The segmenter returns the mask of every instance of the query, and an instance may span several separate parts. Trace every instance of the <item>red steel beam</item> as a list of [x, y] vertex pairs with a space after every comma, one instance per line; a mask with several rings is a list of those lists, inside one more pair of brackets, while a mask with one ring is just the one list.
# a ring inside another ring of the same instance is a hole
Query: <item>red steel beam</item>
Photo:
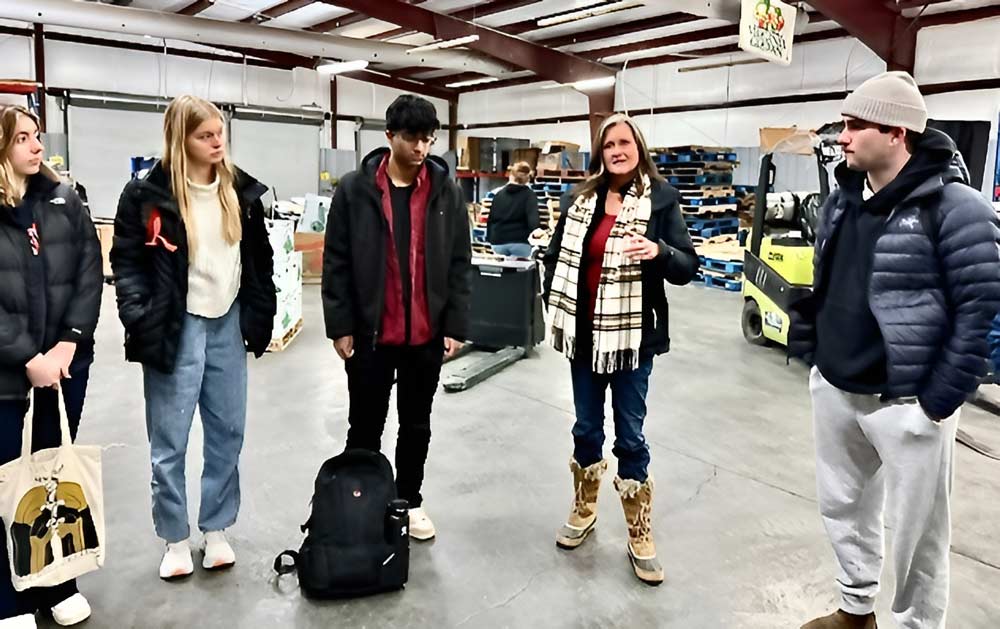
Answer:
[[197, 0], [185, 6], [175, 13], [187, 16], [195, 16], [211, 7], [214, 3], [209, 0]]
[[[311, 26], [305, 29], [314, 32], [325, 33], [340, 27], [344, 27], [370, 19], [371, 16], [358, 10], [344, 15], [340, 17], [327, 20]], [[410, 4], [421, 4], [427, 0], [402, 0]], [[334, 4], [342, 8], [350, 8], [339, 2], [325, 2], [328, 4]]]
[[920, 27], [932, 26], [949, 25], [984, 19], [988, 19], [1000, 17], [1000, 6], [996, 5], [957, 11], [953, 11], [934, 15], [921, 17], [916, 20]]
[[[699, 16], [679, 13], [669, 13], [661, 16], [641, 19], [601, 28], [584, 31], [567, 35], [538, 40], [539, 44], [555, 48], [636, 33], [647, 30], [677, 25], [705, 19]], [[506, 30], [502, 26], [500, 30]]]
[[912, 74], [915, 61], [917, 29], [912, 19], [905, 17], [886, 7], [881, 0], [810, 0], [810, 6], [843, 26], [846, 30], [876, 53], [881, 58], [886, 61], [890, 70], [905, 70]]
[[584, 51], [579, 54], [591, 59], [598, 59], [656, 48], [689, 43], [698, 41], [739, 35], [739, 25], [728, 25], [657, 38], [644, 40], [631, 43]]
[[288, 0], [271, 8], [261, 11], [241, 20], [244, 23], [254, 23], [258, 21], [257, 18], [261, 17], [267, 20], [275, 19], [284, 15], [313, 4], [318, 0]]
[[544, 78], [565, 83], [614, 75], [615, 71], [608, 67], [583, 58], [558, 51], [508, 35], [498, 30], [477, 25], [455, 17], [435, 12], [397, 0], [385, 0], [375, 3], [364, 0], [335, 0], [337, 5], [353, 10], [364, 11], [371, 17], [401, 25], [433, 36], [438, 39], [446, 40], [475, 34], [480, 38], [468, 47], [483, 52], [495, 58], [536, 73]]
[[45, 132], [46, 128], [46, 110], [47, 106], [46, 97], [46, 76], [45, 47], [44, 43], [45, 33], [42, 23], [33, 23], [33, 38], [35, 81], [39, 86], [37, 92], [39, 103], [39, 127], [41, 132]]
[[[496, 0], [490, 2], [454, 12], [449, 12], [448, 14], [459, 19], [470, 21], [491, 15], [519, 8], [539, 2], [542, 0]], [[369, 39], [385, 40], [412, 34], [413, 30], [405, 28], [397, 28], [371, 36]]]

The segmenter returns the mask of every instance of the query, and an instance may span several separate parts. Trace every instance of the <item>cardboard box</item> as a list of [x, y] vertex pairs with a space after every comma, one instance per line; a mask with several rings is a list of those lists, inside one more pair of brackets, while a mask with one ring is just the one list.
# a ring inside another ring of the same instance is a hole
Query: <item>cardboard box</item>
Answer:
[[272, 333], [272, 340], [278, 340], [283, 338], [302, 318], [302, 292], [301, 287], [299, 289], [280, 298], [279, 298], [277, 311], [273, 322]]
[[330, 207], [332, 202], [332, 198], [327, 196], [323, 196], [307, 193], [304, 200], [304, 209], [297, 230], [298, 233], [321, 233], [325, 231]]
[[532, 170], [536, 170], [538, 165], [539, 158], [541, 154], [541, 149], [536, 147], [531, 147], [527, 148], [521, 148], [513, 150], [511, 157], [511, 163], [512, 165], [522, 161], [526, 162], [531, 166]]
[[306, 233], [300, 232], [295, 234], [295, 250], [302, 253], [302, 264], [303, 280], [308, 283], [314, 283], [321, 279], [323, 266], [323, 251], [325, 243], [325, 233]]
[[295, 230], [293, 221], [287, 220], [280, 220], [266, 219], [266, 225], [276, 265], [294, 251], [294, 236]]
[[101, 248], [103, 276], [111, 278], [113, 274], [110, 262], [110, 253], [113, 243], [114, 229], [114, 225], [96, 225], [97, 232]]
[[815, 135], [812, 131], [795, 127], [787, 128], [763, 128], [759, 129], [761, 151], [765, 153], [772, 152], [777, 148], [778, 152], [805, 155], [814, 155], [813, 143]]
[[301, 292], [302, 280], [302, 252], [294, 252], [288, 255], [286, 259], [275, 262], [273, 278], [279, 301], [281, 300], [283, 295], [290, 294], [297, 290]]

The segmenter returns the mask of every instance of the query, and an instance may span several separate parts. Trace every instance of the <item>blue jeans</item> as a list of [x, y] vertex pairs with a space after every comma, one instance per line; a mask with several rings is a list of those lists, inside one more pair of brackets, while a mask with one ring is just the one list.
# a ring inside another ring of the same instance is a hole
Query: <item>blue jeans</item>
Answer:
[[588, 360], [573, 360], [571, 364], [576, 420], [572, 431], [574, 438], [574, 458], [583, 468], [603, 460], [605, 408], [606, 390], [610, 384], [615, 430], [615, 443], [612, 451], [618, 460], [618, 475], [623, 479], [630, 479], [644, 482], [648, 477], [649, 448], [642, 431], [644, 421], [647, 411], [646, 400], [649, 379], [652, 369], [652, 357], [641, 358], [637, 369], [607, 375], [594, 373]]
[[240, 493], [238, 464], [244, 438], [247, 392], [247, 355], [240, 327], [239, 305], [237, 301], [227, 314], [217, 319], [208, 319], [189, 314], [185, 315], [174, 373], [167, 374], [149, 366], [144, 367], [147, 430], [150, 443], [152, 467], [152, 514], [157, 535], [170, 544], [187, 539], [190, 534], [186, 494], [185, 459], [195, 406], [199, 407], [204, 433], [204, 465], [202, 477], [199, 529], [204, 532], [225, 530], [236, 521], [240, 503]]
[[[56, 586], [47, 588], [34, 588], [18, 593], [13, 589], [7, 552], [6, 536], [0, 533], [0, 620], [43, 609], [49, 609], [78, 592], [75, 579]], [[32, 451], [56, 447], [61, 443], [58, 415], [58, 392], [53, 389], [34, 389], [33, 432]], [[18, 458], [21, 454], [23, 421], [28, 415], [30, 400], [0, 400], [0, 465]], [[92, 354], [78, 356], [70, 366], [71, 379], [62, 381], [61, 390], [66, 406], [72, 439], [75, 439], [85, 400]]]
[[533, 247], [529, 244], [514, 244], [491, 245], [494, 252], [500, 255], [511, 257], [530, 258], [533, 252]]

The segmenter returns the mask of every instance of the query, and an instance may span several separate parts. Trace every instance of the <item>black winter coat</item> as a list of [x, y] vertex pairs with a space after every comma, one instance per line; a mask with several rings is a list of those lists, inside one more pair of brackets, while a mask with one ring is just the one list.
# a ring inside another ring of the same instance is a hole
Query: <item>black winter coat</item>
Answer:
[[[360, 170], [349, 173], [340, 180], [329, 212], [323, 261], [322, 293], [327, 336], [333, 339], [349, 336], [377, 342], [381, 326], [385, 295], [388, 225], [375, 179], [378, 168], [390, 149], [380, 147], [365, 157]], [[450, 178], [447, 163], [432, 155], [427, 161], [431, 184], [427, 208], [425, 251], [425, 272], [428, 312], [434, 335], [463, 340], [468, 339], [471, 286], [471, 243], [468, 213], [459, 188]]]
[[526, 244], [531, 233], [540, 226], [538, 207], [538, 197], [530, 186], [511, 183], [503, 187], [493, 198], [487, 225], [487, 242], [495, 245], [514, 244]]
[[100, 310], [103, 280], [100, 246], [95, 227], [84, 205], [70, 186], [40, 174], [30, 179], [26, 202], [33, 204], [33, 216], [38, 227], [41, 254], [45, 268], [46, 321], [43, 342], [39, 343], [29, 331], [29, 300], [27, 278], [24, 270], [32, 253], [28, 235], [15, 221], [11, 208], [0, 206], [0, 339], [0, 399], [26, 399], [30, 387], [24, 365], [37, 354], [47, 352], [61, 340], [78, 343], [78, 352], [92, 346]]
[[[886, 348], [888, 382], [883, 400], [917, 397], [926, 412], [935, 419], [947, 417], [960, 407], [985, 373], [988, 350], [986, 338], [992, 320], [1000, 310], [1000, 224], [992, 207], [979, 192], [962, 183], [962, 173], [954, 166], [917, 187], [889, 214], [875, 245], [869, 285], [858, 289], [867, 291], [870, 308], [879, 325]], [[824, 289], [823, 281], [829, 241], [834, 237], [846, 205], [839, 190], [830, 195], [821, 213], [814, 256], [814, 293], [790, 307], [789, 357], [801, 358], [811, 364], [816, 344], [815, 324], [817, 301]]]
[[[641, 263], [643, 288], [643, 329], [640, 351], [646, 355], [659, 355], [669, 351], [670, 343], [668, 324], [669, 311], [664, 282], [684, 286], [694, 278], [700, 267], [699, 259], [693, 245], [679, 206], [679, 192], [667, 183], [653, 179], [651, 197], [651, 214], [645, 237], [659, 245], [660, 252], [657, 258]], [[569, 209], [577, 198], [570, 192], [562, 196], [560, 205], [561, 213], [558, 224], [543, 258], [545, 267], [544, 300], [548, 302]]]
[[[186, 230], [167, 174], [159, 161], [143, 179], [134, 179], [126, 185], [121, 195], [115, 221], [115, 233], [111, 255], [112, 270], [115, 278], [119, 317], [125, 329], [125, 352], [127, 360], [141, 363], [167, 373], [173, 373], [187, 304], [189, 253]], [[240, 205], [242, 222], [241, 259], [242, 270], [239, 296], [241, 329], [248, 351], [259, 357], [267, 350], [277, 308], [276, 290], [273, 281], [273, 254], [265, 224], [261, 196], [267, 191], [267, 187], [237, 168], [236, 189]], [[160, 239], [152, 240], [153, 224], [159, 216], [159, 235], [173, 246], [168, 248]]]

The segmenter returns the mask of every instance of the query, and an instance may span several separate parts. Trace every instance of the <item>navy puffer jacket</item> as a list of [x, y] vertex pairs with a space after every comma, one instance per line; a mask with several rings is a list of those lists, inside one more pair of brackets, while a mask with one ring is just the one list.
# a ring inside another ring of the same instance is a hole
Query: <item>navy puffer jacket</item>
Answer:
[[[886, 347], [888, 379], [884, 399], [918, 398], [925, 411], [935, 420], [949, 416], [959, 408], [986, 372], [987, 336], [992, 319], [1000, 312], [1000, 224], [992, 207], [980, 193], [967, 185], [960, 168], [954, 166], [920, 184], [889, 214], [875, 246], [871, 277], [867, 289], [870, 308], [879, 325]], [[816, 344], [816, 306], [824, 288], [823, 279], [829, 244], [844, 213], [845, 201], [838, 190], [829, 197], [821, 212], [814, 258], [814, 293], [790, 308], [789, 356], [802, 359], [811, 364]], [[939, 132], [928, 129], [925, 142], [936, 147], [954, 144]]]

